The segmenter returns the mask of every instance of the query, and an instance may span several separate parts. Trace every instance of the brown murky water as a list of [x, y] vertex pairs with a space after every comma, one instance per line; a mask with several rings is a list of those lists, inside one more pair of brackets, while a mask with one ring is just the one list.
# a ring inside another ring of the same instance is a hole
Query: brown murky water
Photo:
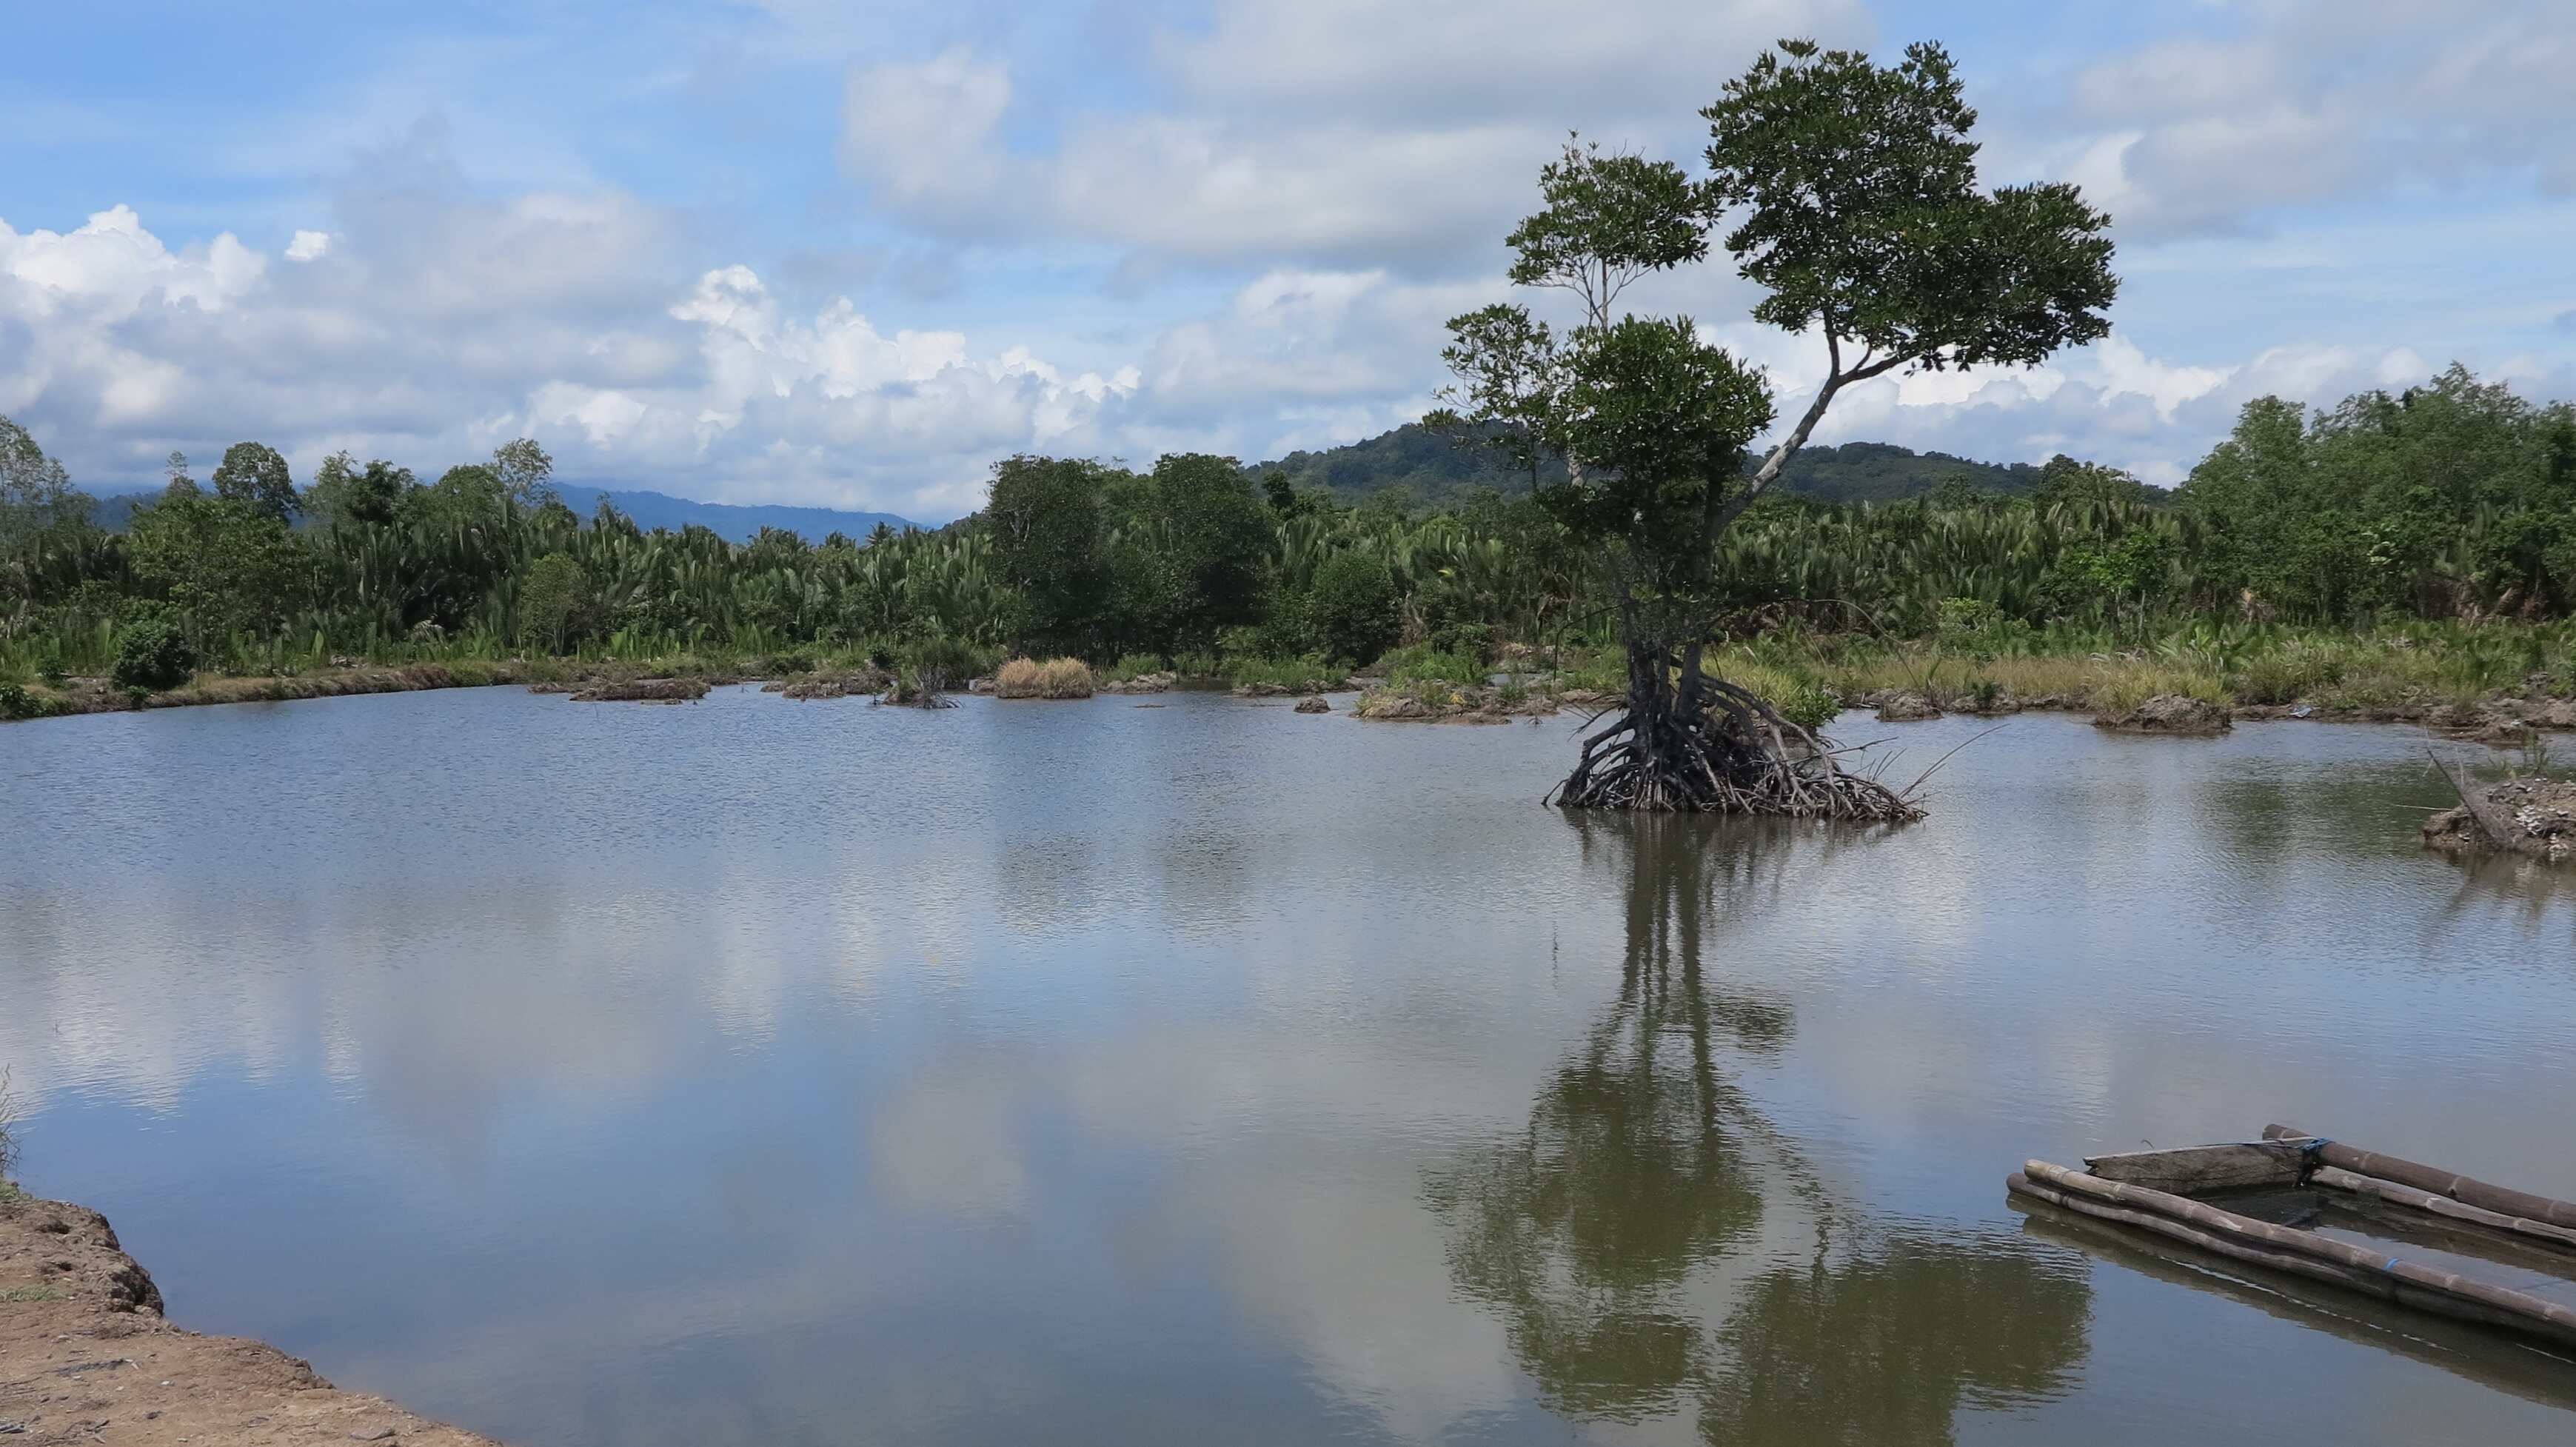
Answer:
[[[2276, 1119], [2562, 1196], [2576, 1196], [2576, 892], [2530, 866], [2471, 872], [2417, 851], [2412, 830], [2443, 792], [2406, 731], [2276, 723], [2213, 742], [2105, 739], [2074, 719], [2027, 717], [1951, 761], [1927, 823], [1885, 835], [1688, 821], [1576, 823], [1531, 803], [1566, 763], [1570, 722], [1476, 730], [1365, 724], [1206, 696], [906, 711], [724, 691], [688, 708], [620, 707], [483, 690], [55, 721], [0, 729], [0, 1052], [27, 1107], [27, 1183], [106, 1210], [188, 1326], [266, 1336], [341, 1381], [527, 1444], [1469, 1441], [2557, 1443], [2576, 1436], [2576, 1364], [2287, 1283], [2234, 1277], [2006, 1203], [2001, 1181], [2023, 1158], [2241, 1137]], [[1854, 718], [1855, 735], [1894, 732], [1916, 769], [1974, 729], [1966, 720], [1883, 730]]]

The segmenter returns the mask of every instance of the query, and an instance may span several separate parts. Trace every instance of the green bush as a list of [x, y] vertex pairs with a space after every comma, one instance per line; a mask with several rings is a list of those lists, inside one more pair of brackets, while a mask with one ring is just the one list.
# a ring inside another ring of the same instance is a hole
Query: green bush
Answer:
[[1362, 665], [1376, 659], [1396, 642], [1401, 626], [1401, 602], [1391, 570], [1384, 561], [1371, 554], [1345, 550], [1318, 566], [1307, 605], [1318, 641], [1329, 656]]
[[1480, 687], [1487, 681], [1488, 669], [1475, 656], [1441, 651], [1434, 645], [1417, 645], [1387, 652], [1379, 660], [1379, 669], [1395, 686], [1435, 682], [1461, 688]]
[[1342, 671], [1330, 667], [1319, 654], [1308, 654], [1290, 658], [1234, 657], [1227, 660], [1224, 677], [1234, 685], [1275, 685], [1295, 691], [1332, 687], [1342, 681]]
[[1432, 630], [1429, 642], [1434, 652], [1466, 658], [1481, 665], [1490, 662], [1493, 656], [1492, 629], [1484, 623], [1453, 622]]
[[14, 721], [49, 716], [57, 710], [58, 705], [51, 698], [33, 693], [22, 684], [14, 681], [0, 682], [0, 721]]
[[942, 681], [954, 687], [993, 671], [999, 661], [996, 651], [944, 634], [919, 638], [906, 642], [899, 651], [899, 671], [936, 691]]
[[187, 683], [198, 663], [198, 654], [182, 630], [165, 620], [155, 618], [138, 622], [122, 631], [110, 677], [118, 688], [129, 690], [162, 691]]

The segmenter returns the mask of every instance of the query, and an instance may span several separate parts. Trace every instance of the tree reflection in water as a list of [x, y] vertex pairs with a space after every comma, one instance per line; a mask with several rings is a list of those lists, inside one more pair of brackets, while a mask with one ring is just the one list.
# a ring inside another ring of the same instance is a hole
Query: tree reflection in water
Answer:
[[2083, 1262], [2003, 1233], [1940, 1236], [1879, 1225], [1829, 1195], [1799, 1153], [1721, 1067], [1726, 1056], [1778, 1052], [1795, 1024], [1786, 1000], [1711, 982], [1702, 965], [1703, 931], [1767, 900], [1816, 864], [1815, 851], [1855, 846], [1852, 835], [1674, 816], [1571, 817], [1586, 858], [1615, 873], [1625, 894], [1626, 943], [1616, 999], [1538, 1092], [1526, 1131], [1432, 1174], [1425, 1195], [1446, 1223], [1455, 1285], [1502, 1316], [1514, 1350], [1548, 1408], [1571, 1416], [1628, 1421], [1690, 1413], [1708, 1442], [1947, 1442], [1957, 1407], [2025, 1401], [2060, 1391], [2083, 1354], [2090, 1295]]

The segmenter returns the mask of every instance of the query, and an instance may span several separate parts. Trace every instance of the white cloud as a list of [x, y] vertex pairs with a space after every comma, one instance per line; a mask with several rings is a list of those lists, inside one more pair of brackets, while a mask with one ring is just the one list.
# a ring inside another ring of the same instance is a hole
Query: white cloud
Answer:
[[286, 260], [299, 263], [317, 260], [328, 252], [333, 238], [326, 232], [298, 229], [283, 253]]
[[987, 239], [1058, 233], [1203, 263], [1247, 258], [1455, 269], [1464, 254], [1490, 251], [1523, 203], [1530, 178], [1572, 128], [1686, 153], [1701, 132], [1694, 110], [1714, 98], [1717, 80], [1784, 33], [1865, 39], [1869, 21], [1856, 0], [1647, 0], [1605, 8], [1576, 25], [1539, 0], [1450, 8], [1376, 0], [1247, 0], [1217, 7], [1205, 28], [1157, 31], [1148, 48], [1171, 103], [1153, 110], [1099, 107], [1043, 116], [1050, 143], [1014, 149], [1003, 142], [1017, 87], [1006, 61], [958, 46], [916, 63], [882, 62], [854, 68], [845, 93], [841, 161], [878, 202], [922, 223]]
[[2576, 51], [2562, 0], [2498, 0], [2440, 9], [2345, 0], [2282, 0], [2232, 9], [2216, 19], [2236, 34], [2179, 36], [2099, 61], [2076, 77], [2063, 121], [2075, 134], [2058, 152], [2059, 170], [2087, 184], [2132, 237], [2240, 230], [2283, 208], [2364, 198], [2414, 181], [2452, 187], [2486, 177], [2528, 176], [2546, 195], [2576, 195], [2576, 155], [2562, 141], [2576, 121], [2576, 89], [2566, 82]]

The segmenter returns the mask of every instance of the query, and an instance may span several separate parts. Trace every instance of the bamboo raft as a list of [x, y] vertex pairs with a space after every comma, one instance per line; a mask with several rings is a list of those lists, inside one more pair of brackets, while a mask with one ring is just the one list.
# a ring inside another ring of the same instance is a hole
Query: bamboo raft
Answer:
[[2512, 1333], [2564, 1351], [2576, 1350], [2576, 1308], [2296, 1227], [2256, 1219], [2194, 1197], [2229, 1193], [2310, 1189], [2374, 1207], [2391, 1207], [2486, 1246], [2506, 1246], [2548, 1261], [2555, 1271], [2576, 1275], [2576, 1206], [2405, 1160], [2355, 1148], [2281, 1125], [2270, 1125], [2256, 1141], [2086, 1157], [2084, 1172], [2033, 1159], [2006, 1180], [2009, 1191], [2082, 1216], [2177, 1241], [2224, 1258], [2356, 1291], [2399, 1305]]

